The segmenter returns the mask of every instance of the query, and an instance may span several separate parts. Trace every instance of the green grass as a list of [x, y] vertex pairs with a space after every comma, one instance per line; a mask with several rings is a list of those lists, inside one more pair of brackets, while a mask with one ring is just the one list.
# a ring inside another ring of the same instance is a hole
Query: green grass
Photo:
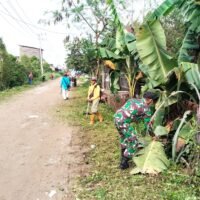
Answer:
[[[0, 102], [5, 100], [12, 96], [20, 93], [24, 91], [34, 87], [35, 86], [36, 86], [42, 83], [41, 78], [38, 78], [33, 80], [33, 84], [31, 85], [28, 84], [28, 83], [21, 86], [17, 86], [12, 88], [1, 91], [0, 92]], [[49, 78], [51, 73], [49, 72], [44, 74], [46, 77], [46, 81], [49, 80], [51, 79]], [[55, 72], [52, 74], [54, 74], [54, 78], [57, 78], [61, 76], [59, 73]]]
[[[110, 108], [103, 104], [100, 104], [100, 111], [104, 117], [104, 122], [102, 123], [96, 122], [94, 126], [89, 126], [89, 118], [82, 114], [87, 109], [86, 95], [87, 97], [87, 85], [80, 86], [73, 92], [74, 98], [69, 100], [67, 103], [65, 101], [57, 110], [57, 116], [64, 121], [73, 126], [80, 126], [80, 131], [77, 137], [83, 138], [82, 143], [91, 150], [86, 154], [85, 162], [91, 166], [89, 176], [81, 177], [76, 185], [74, 185], [74, 191], [78, 199], [83, 200], [125, 200], [129, 199], [134, 200], [154, 200], [152, 199], [161, 200], [193, 200], [200, 199], [199, 177], [189, 176], [176, 166], [172, 165], [169, 170], [157, 176], [141, 175], [130, 175], [130, 171], [133, 166], [128, 170], [122, 171], [118, 169], [119, 161], [119, 137], [113, 123], [113, 112]], [[92, 144], [96, 148], [90, 148]]]
[[7, 99], [8, 98], [12, 96], [20, 93], [32, 87], [33, 86], [31, 86], [27, 84], [27, 85], [20, 86], [11, 88], [12, 89], [8, 89], [1, 91], [0, 92], [0, 102]]

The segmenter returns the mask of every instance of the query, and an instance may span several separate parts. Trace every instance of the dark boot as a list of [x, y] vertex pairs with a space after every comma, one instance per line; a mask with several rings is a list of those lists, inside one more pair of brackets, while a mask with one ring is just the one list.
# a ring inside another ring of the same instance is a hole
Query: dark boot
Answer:
[[129, 163], [128, 162], [130, 159], [126, 157], [123, 156], [121, 159], [120, 168], [121, 169], [123, 170], [129, 168]]
[[128, 162], [130, 159], [124, 156], [124, 153], [125, 149], [121, 149], [121, 160], [119, 168], [123, 170], [129, 168], [129, 163]]

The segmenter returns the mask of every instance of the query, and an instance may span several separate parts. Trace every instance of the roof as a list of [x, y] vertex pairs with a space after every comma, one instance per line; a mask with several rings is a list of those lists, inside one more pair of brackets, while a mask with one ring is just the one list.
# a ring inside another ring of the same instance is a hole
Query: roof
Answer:
[[[38, 49], [39, 51], [40, 48], [32, 47], [31, 46], [19, 45], [20, 47], [24, 47], [32, 49]], [[41, 49], [42, 51], [45, 50], [41, 48]]]

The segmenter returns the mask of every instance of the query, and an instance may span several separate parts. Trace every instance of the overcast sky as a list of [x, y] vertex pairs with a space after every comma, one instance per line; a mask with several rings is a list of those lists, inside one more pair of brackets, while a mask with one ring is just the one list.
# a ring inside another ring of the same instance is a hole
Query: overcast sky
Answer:
[[43, 17], [43, 13], [48, 10], [53, 10], [61, 6], [60, 0], [0, 0], [0, 37], [2, 37], [5, 44], [8, 52], [14, 55], [19, 55], [19, 45], [31, 46], [35, 47], [40, 48], [39, 35], [41, 39], [41, 45], [44, 50], [44, 58], [47, 62], [52, 63], [56, 65], [60, 64], [61, 66], [64, 62], [65, 54], [65, 50], [63, 44], [63, 40], [68, 33], [68, 31], [65, 25], [58, 25], [49, 27], [45, 25], [39, 25], [38, 22]]
[[[66, 51], [64, 48], [63, 41], [66, 35], [80, 36], [81, 32], [81, 27], [77, 30], [76, 28], [71, 26], [71, 29], [69, 30], [64, 23], [54, 26], [47, 26], [39, 24], [38, 25], [38, 21], [44, 17], [43, 15], [45, 11], [50, 10], [55, 10], [61, 6], [61, 0], [0, 0], [0, 37], [2, 37], [5, 44], [8, 52], [14, 55], [19, 56], [19, 45], [30, 46], [40, 48], [39, 35], [41, 39], [41, 46], [44, 50], [44, 59], [49, 63], [56, 65], [63, 65], [64, 63]], [[135, 18], [141, 17], [142, 11], [145, 5], [143, 0], [126, 0], [132, 2], [128, 12], [130, 13], [130, 9], [132, 8], [136, 11], [134, 12]], [[127, 15], [126, 20], [127, 22]]]

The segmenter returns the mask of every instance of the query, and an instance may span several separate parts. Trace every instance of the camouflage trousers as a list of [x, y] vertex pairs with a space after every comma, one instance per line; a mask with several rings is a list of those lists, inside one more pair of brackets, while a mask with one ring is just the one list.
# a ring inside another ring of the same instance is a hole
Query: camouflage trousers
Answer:
[[129, 122], [122, 122], [117, 118], [115, 118], [115, 125], [120, 135], [120, 139], [121, 149], [123, 149], [124, 155], [126, 157], [127, 157], [131, 158], [136, 152], [138, 148], [139, 142], [138, 143], [137, 133], [135, 129], [131, 125]]

